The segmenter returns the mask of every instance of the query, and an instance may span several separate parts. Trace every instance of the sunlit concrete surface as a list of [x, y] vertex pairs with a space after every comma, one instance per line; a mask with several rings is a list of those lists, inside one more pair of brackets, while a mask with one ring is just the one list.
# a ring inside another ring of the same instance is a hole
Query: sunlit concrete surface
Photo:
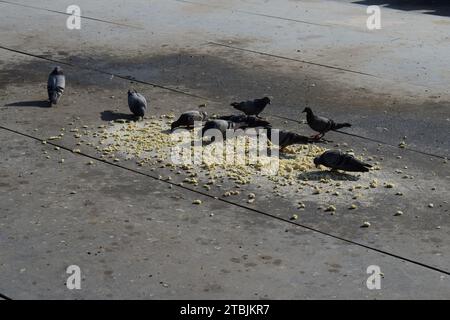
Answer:
[[[74, 1], [0, 1], [0, 244], [0, 295], [14, 299], [405, 299], [450, 299], [449, 213], [450, 153], [449, 29], [450, 17], [443, 6], [431, 14], [419, 8], [403, 8], [394, 2], [381, 8], [381, 30], [367, 30], [367, 8], [371, 1], [179, 1], [175, 0], [133, 1], [76, 1], [82, 14], [80, 31], [66, 28], [66, 9]], [[271, 95], [273, 103], [262, 113], [275, 127], [311, 135], [301, 112], [306, 105], [334, 119], [352, 122], [352, 128], [327, 134], [328, 148], [339, 147], [364, 153], [379, 162], [380, 170], [368, 173], [361, 181], [377, 177], [380, 187], [366, 190], [356, 210], [347, 210], [352, 201], [344, 188], [339, 197], [312, 195], [310, 190], [278, 196], [269, 186], [243, 185], [239, 195], [224, 198], [223, 193], [235, 184], [227, 181], [206, 191], [201, 185], [176, 185], [187, 177], [176, 174], [170, 182], [159, 179], [172, 173], [160, 166], [140, 167], [132, 160], [100, 161], [97, 150], [85, 144], [77, 147], [69, 123], [94, 129], [109, 122], [108, 112], [129, 113], [126, 92], [133, 86], [150, 100], [149, 116], [178, 113], [206, 104], [208, 114], [232, 114], [229, 102]], [[46, 108], [46, 78], [54, 65], [62, 65], [67, 77], [67, 87], [58, 107]], [[68, 265], [79, 265], [82, 275], [81, 290], [69, 290], [66, 285]], [[378, 265], [382, 272], [381, 289], [369, 290], [366, 284], [369, 265]], [[334, 216], [318, 208], [331, 204], [338, 207]], [[66, 133], [61, 139], [41, 142], [60, 133], [63, 127]], [[248, 193], [256, 193], [255, 203], [246, 203]], [[394, 189], [383, 188], [382, 182], [393, 183]], [[297, 209], [299, 200], [307, 204], [304, 210]], [[360, 228], [365, 220], [370, 222], [370, 228]], [[397, 147], [401, 141], [406, 141], [406, 148]], [[70, 152], [80, 147], [82, 154]]]

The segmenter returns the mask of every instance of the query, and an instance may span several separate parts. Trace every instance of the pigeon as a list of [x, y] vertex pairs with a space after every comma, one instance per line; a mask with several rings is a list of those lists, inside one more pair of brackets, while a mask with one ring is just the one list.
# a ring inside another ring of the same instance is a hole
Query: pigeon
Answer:
[[268, 121], [260, 119], [254, 116], [242, 115], [231, 115], [229, 116], [222, 116], [217, 119], [219, 119], [226, 120], [230, 122], [239, 123], [246, 123], [246, 126], [251, 128], [258, 127], [271, 127], [270, 123]]
[[261, 99], [256, 99], [252, 101], [251, 100], [239, 102], [234, 102], [229, 105], [233, 106], [236, 109], [241, 111], [245, 113], [247, 115], [254, 115], [258, 117], [260, 113], [264, 110], [267, 105], [271, 103], [271, 100], [267, 97], [265, 97]]
[[138, 93], [135, 89], [133, 93], [130, 89], [128, 92], [128, 103], [130, 110], [138, 119], [144, 117], [147, 107], [147, 102], [144, 96], [139, 93]]
[[186, 127], [193, 127], [195, 121], [206, 121], [208, 117], [207, 113], [203, 111], [199, 111], [193, 110], [194, 111], [189, 111], [182, 113], [178, 119], [171, 124], [171, 130], [173, 131], [175, 128], [183, 126]]
[[63, 93], [65, 88], [65, 76], [62, 69], [58, 66], [56, 66], [50, 74], [49, 73], [47, 88], [48, 94], [48, 98], [50, 103], [50, 107], [53, 104], [57, 104]]
[[318, 167], [321, 165], [332, 169], [333, 170], [339, 170], [353, 172], [368, 172], [372, 166], [357, 159], [353, 156], [349, 154], [344, 153], [338, 150], [329, 150], [314, 159], [314, 164]]
[[[224, 139], [226, 138], [226, 134], [227, 130], [235, 130], [246, 127], [246, 123], [242, 123], [232, 122], [220, 119], [214, 119], [216, 120], [211, 120], [207, 121], [202, 129], [202, 136], [204, 136], [205, 132], [210, 129], [216, 129], [220, 131], [221, 132]], [[214, 141], [214, 139], [211, 140]]]
[[[291, 145], [298, 144], [305, 144], [317, 142], [317, 140], [309, 137], [303, 136], [293, 132], [281, 130], [278, 130], [278, 145], [280, 149], [281, 152], [284, 152], [286, 147]], [[272, 129], [270, 128], [266, 128], [267, 130], [267, 136], [270, 141], [274, 143], [272, 140]]]
[[314, 115], [312, 111], [308, 106], [302, 111], [307, 113], [307, 122], [311, 129], [312, 129], [320, 133], [312, 137], [319, 139], [323, 137], [325, 133], [331, 130], [335, 130], [346, 127], [351, 127], [351, 124], [347, 123], [337, 123], [330, 119], [323, 117]]

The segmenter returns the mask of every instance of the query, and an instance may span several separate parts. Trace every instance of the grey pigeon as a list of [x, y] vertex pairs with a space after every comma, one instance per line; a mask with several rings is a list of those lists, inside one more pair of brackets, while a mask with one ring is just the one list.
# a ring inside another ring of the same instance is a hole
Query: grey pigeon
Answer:
[[50, 105], [55, 104], [57, 104], [63, 93], [65, 88], [65, 76], [62, 69], [58, 66], [53, 69], [53, 71], [49, 74], [47, 88]]
[[182, 113], [178, 119], [171, 124], [171, 130], [173, 130], [178, 127], [193, 127], [195, 121], [205, 121], [208, 119], [208, 115], [205, 111], [201, 111], [193, 110], [194, 111], [189, 111]]
[[135, 90], [131, 91], [130, 89], [128, 92], [128, 105], [130, 110], [138, 119], [144, 117], [147, 107], [147, 102], [144, 96], [139, 93]]
[[[291, 145], [298, 144], [305, 144], [317, 142], [317, 140], [312, 138], [300, 135], [296, 133], [282, 130], [278, 130], [278, 145], [282, 153], [286, 147]], [[269, 140], [273, 143], [276, 143], [272, 140], [273, 136], [273, 133], [271, 128], [267, 128], [267, 136]]]
[[265, 97], [261, 99], [256, 99], [252, 101], [250, 99], [249, 101], [235, 102], [231, 103], [230, 105], [234, 107], [234, 108], [243, 112], [247, 115], [252, 115], [259, 116], [259, 115], [271, 101], [268, 97]]
[[221, 132], [224, 139], [226, 138], [226, 132], [228, 129], [233, 130], [235, 130], [246, 127], [246, 124], [244, 123], [231, 122], [229, 121], [218, 119], [214, 119], [216, 120], [211, 120], [207, 121], [202, 129], [202, 136], [204, 136], [205, 132], [210, 129], [216, 129], [220, 131]]
[[307, 113], [307, 122], [310, 128], [320, 133], [314, 136], [317, 140], [321, 138], [325, 135], [325, 133], [331, 130], [335, 130], [346, 127], [351, 127], [351, 124], [347, 123], [337, 123], [330, 119], [320, 116], [314, 115], [313, 111], [308, 107], [307, 107], [302, 111]]
[[314, 163], [318, 168], [320, 164], [333, 170], [340, 170], [352, 172], [368, 172], [372, 166], [357, 159], [353, 156], [349, 154], [344, 153], [338, 150], [329, 150], [314, 159]]
[[226, 120], [231, 122], [240, 123], [246, 123], [246, 126], [251, 128], [258, 127], [269, 127], [271, 126], [269, 122], [265, 120], [258, 118], [254, 116], [242, 115], [232, 115], [228, 116], [222, 116], [217, 119], [219, 119]]

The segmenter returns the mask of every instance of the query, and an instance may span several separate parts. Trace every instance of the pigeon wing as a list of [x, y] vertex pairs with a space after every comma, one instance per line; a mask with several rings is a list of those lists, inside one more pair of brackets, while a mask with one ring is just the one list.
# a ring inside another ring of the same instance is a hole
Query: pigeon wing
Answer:
[[359, 172], [367, 172], [371, 166], [371, 165], [368, 164], [361, 161], [350, 155], [344, 155], [343, 158], [342, 165], [341, 163], [342, 170], [348, 171]]
[[327, 151], [321, 155], [322, 164], [327, 167], [335, 169], [339, 169], [342, 167], [343, 155], [340, 151], [334, 150], [329, 150], [331, 151]]
[[318, 132], [326, 132], [330, 130], [332, 126], [332, 122], [330, 119], [320, 116], [315, 116], [315, 114], [312, 120], [309, 124], [312, 129]]

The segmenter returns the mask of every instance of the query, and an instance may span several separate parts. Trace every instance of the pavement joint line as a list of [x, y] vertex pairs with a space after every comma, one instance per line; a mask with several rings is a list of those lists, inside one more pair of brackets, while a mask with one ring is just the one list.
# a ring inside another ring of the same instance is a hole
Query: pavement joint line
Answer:
[[333, 25], [316, 23], [303, 20], [296, 19], [277, 16], [254, 12], [244, 10], [236, 9], [230, 9], [226, 7], [218, 5], [213, 5], [205, 3], [198, 2], [185, 0], [173, 0], [173, 1], [195, 5], [214, 7], [219, 8], [224, 10], [233, 11], [250, 15], [260, 16], [275, 19], [288, 21], [317, 26], [326, 27], [333, 27]]
[[385, 78], [381, 76], [353, 70], [335, 66], [332, 66], [324, 64], [293, 58], [288, 57], [255, 50], [238, 47], [216, 42], [210, 41], [207, 43], [210, 45], [220, 46], [235, 50], [247, 52], [260, 55], [271, 57], [275, 58], [289, 61], [293, 61], [302, 63], [336, 70], [356, 74], [362, 75], [378, 79], [384, 81], [396, 83], [400, 82], [407, 85], [430, 90], [434, 88], [421, 84], [412, 83], [404, 81], [403, 82], [393, 79]]
[[[189, 96], [195, 98], [217, 103], [222, 103], [222, 101], [216, 100], [211, 98], [189, 93], [184, 91], [171, 88], [166, 86], [153, 83], [136, 79], [132, 77], [128, 76], [124, 76], [115, 74], [96, 68], [88, 67], [79, 65], [50, 58], [43, 56], [30, 53], [15, 49], [10, 48], [0, 45], [0, 49], [37, 58], [56, 63], [69, 66], [75, 68], [97, 72], [103, 74], [110, 75], [119, 78], [123, 80], [131, 81], [170, 91], [176, 93]], [[335, 132], [355, 137], [360, 139], [374, 142], [378, 143], [395, 148], [399, 148], [399, 147], [383, 141], [368, 137], [366, 137], [337, 130]], [[413, 152], [438, 158], [443, 159], [448, 159], [449, 157], [426, 152], [406, 147], [402, 149]], [[301, 123], [300, 121], [293, 119], [281, 116], [268, 113], [269, 116], [294, 122]], [[211, 43], [210, 41], [205, 44]]]
[[[258, 209], [249, 207], [220, 197], [215, 196], [199, 190], [194, 189], [169, 181], [160, 178], [147, 173], [118, 164], [81, 152], [75, 155], [81, 156], [134, 173], [186, 190], [203, 196], [211, 199], [220, 201], [240, 208], [246, 210], [295, 226], [335, 239], [382, 254], [390, 257], [408, 262], [446, 275], [450, 275], [450, 271], [449, 271], [417, 261], [380, 249], [330, 233], [287, 219], [278, 216]], [[38, 141], [43, 141], [43, 139], [0, 125], [0, 129], [25, 137]], [[47, 141], [47, 145], [57, 146], [64, 150], [68, 151], [73, 154], [73, 150], [63, 145]]]
[[199, 95], [193, 94], [180, 90], [161, 85], [154, 83], [136, 79], [130, 76], [125, 76], [113, 73], [96, 68], [79, 65], [50, 58], [40, 55], [38, 55], [15, 49], [10, 48], [0, 45], [0, 49], [25, 55], [40, 59], [72, 67], [77, 68], [83, 70], [94, 71], [99, 73], [108, 75], [116, 77], [121, 79], [139, 83], [149, 85], [158, 88], [189, 96], [200, 99], [212, 101], [211, 99]]
[[[333, 131], [342, 134], [355, 137], [364, 140], [366, 140], [377, 143], [387, 146], [395, 148], [400, 148], [399, 146], [389, 143], [376, 139], [359, 135], [357, 134], [350, 133], [339, 130], [331, 130]], [[449, 158], [448, 156], [445, 156], [431, 153], [412, 148], [410, 148], [406, 146], [406, 147], [402, 148], [405, 150], [424, 155], [439, 158], [445, 160]], [[294, 122], [301, 124], [305, 124], [301, 121], [300, 121], [281, 116], [275, 115], [270, 115], [270, 116]]]
[[[334, 131], [342, 134], [360, 138], [374, 142], [388, 146], [396, 148], [400, 148], [401, 147], [388, 143], [384, 142], [380, 140], [375, 139], [361, 136], [356, 134], [345, 132], [338, 130], [334, 130]], [[402, 148], [406, 150], [416, 153], [433, 157], [439, 158], [444, 160], [448, 159], [448, 157], [427, 152], [407, 147]]]
[[[18, 3], [4, 0], [0, 0], [0, 4], [1, 3], [29, 8], [44, 11], [61, 14], [69, 16], [73, 16], [73, 15], [62, 11], [59, 11], [45, 8], [34, 6]], [[142, 30], [146, 29], [141, 27], [110, 21], [101, 19], [88, 16], [81, 15], [80, 18], [86, 19], [99, 22], [121, 26], [137, 29]]]
[[380, 79], [384, 79], [379, 76], [363, 72], [335, 66], [319, 63], [314, 62], [310, 61], [283, 56], [255, 50], [243, 48], [225, 44], [212, 41], [208, 41], [210, 45], [219, 46], [241, 51], [257, 54], [267, 56], [284, 60], [293, 61], [302, 63], [326, 68], [341, 71], [372, 77]]
[[13, 299], [1, 293], [0, 294], [0, 298], [6, 300], [13, 300]]
[[[171, 0], [174, 1], [184, 3], [188, 3], [194, 5], [213, 7], [219, 8], [233, 12], [243, 13], [245, 14], [266, 17], [281, 20], [300, 23], [317, 26], [332, 28], [338, 27], [346, 30], [350, 30], [356, 32], [361, 32], [365, 34], [368, 34], [366, 30], [361, 30], [360, 28], [352, 27], [348, 25], [344, 25], [335, 23], [330, 24], [324, 24], [316, 23], [308, 21], [271, 15], [267, 14], [248, 11], [245, 10], [233, 9], [218, 5], [213, 5], [205, 3], [198, 2], [186, 0]], [[410, 15], [417, 14], [416, 12], [405, 11], [388, 7], [383, 7], [385, 8]], [[414, 40], [410, 39], [406, 39], [399, 37], [390, 41], [394, 41], [400, 39], [407, 41], [413, 42]], [[367, 7], [368, 6], [363, 4], [357, 3], [350, 3], [354, 4]], [[401, 33], [395, 32], [396, 35], [402, 35]], [[337, 3], [342, 4], [342, 1]], [[332, 1], [336, 2], [335, 0]]]

